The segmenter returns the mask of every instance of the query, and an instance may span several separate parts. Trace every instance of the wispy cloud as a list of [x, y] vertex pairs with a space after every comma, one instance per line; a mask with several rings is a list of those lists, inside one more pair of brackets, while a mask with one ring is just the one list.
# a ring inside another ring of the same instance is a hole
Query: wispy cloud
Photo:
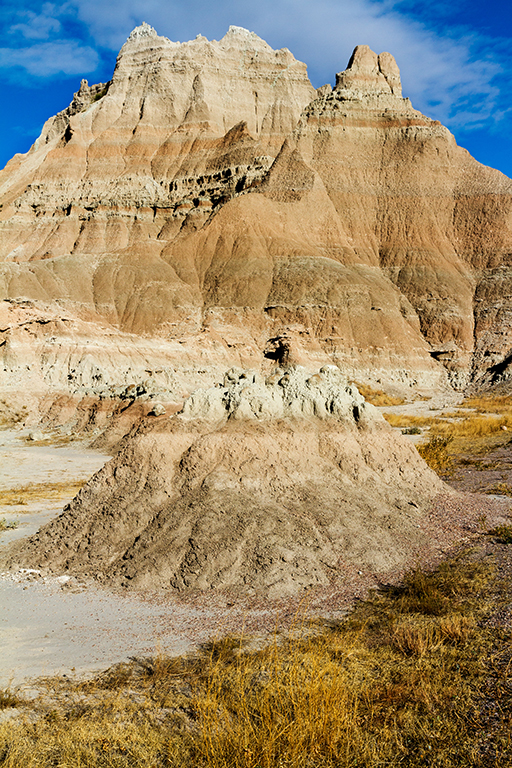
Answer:
[[40, 14], [30, 10], [21, 10], [18, 14], [19, 21], [11, 26], [9, 30], [10, 34], [17, 33], [27, 40], [34, 39], [36, 40], [47, 39], [51, 36], [58, 34], [61, 30], [61, 24], [60, 20], [51, 14], [54, 10], [53, 6], [46, 6]]
[[71, 75], [93, 72], [97, 67], [100, 59], [94, 41], [85, 42], [86, 30], [67, 29], [76, 17], [76, 9], [67, 3], [57, 4], [46, 2], [29, 1], [22, 4], [11, 4], [0, 9], [0, 21], [4, 30], [3, 45], [0, 49], [0, 68], [5, 79], [19, 81], [24, 75], [40, 79], [63, 75]]
[[33, 77], [46, 78], [60, 73], [65, 74], [80, 74], [94, 71], [98, 65], [99, 57], [96, 51], [91, 47], [81, 45], [78, 41], [58, 40], [15, 49], [9, 48], [0, 48], [0, 69], [11, 70], [11, 76], [16, 76], [16, 70], [23, 70]]
[[[218, 0], [214, 5], [208, 0], [195, 0], [193, 5], [186, 0], [147, 0], [142, 6], [139, 0], [126, 0], [114, 6], [101, 0], [67, 0], [99, 45], [118, 49], [133, 26], [146, 19], [162, 34], [174, 40], [190, 39], [200, 32], [211, 38], [221, 36], [230, 24], [239, 24], [257, 32], [275, 47], [287, 46], [299, 58], [306, 62], [315, 85], [334, 80], [334, 73], [344, 68], [354, 45], [365, 42], [378, 52], [387, 50], [395, 54], [402, 71], [404, 91], [417, 107], [443, 122], [469, 127], [493, 118], [500, 96], [500, 89], [495, 80], [505, 70], [489, 39], [476, 32], [443, 26], [443, 4], [439, 3], [438, 12], [429, 15], [430, 26], [422, 9], [425, 5], [414, 0], [315, 0], [262, 0], [258, 3], [243, 3], [233, 0]], [[509, 56], [508, 63], [512, 80], [512, 63]], [[466, 0], [455, 0], [462, 6]]]
[[[512, 79], [512, 61], [510, 53], [503, 55], [502, 41], [489, 39], [477, 31], [450, 26], [445, 3], [435, 0], [437, 11], [416, 0], [312, 0], [261, 0], [257, 4], [235, 0], [195, 0], [194, 4], [187, 0], [119, 0], [116, 4], [98, 0], [67, 0], [59, 5], [26, 0], [24, 9], [11, 8], [5, 49], [0, 49], [0, 66], [6, 71], [11, 67], [24, 68], [29, 74], [44, 78], [59, 73], [91, 73], [99, 62], [97, 51], [117, 51], [133, 27], [145, 20], [174, 41], [192, 39], [199, 31], [212, 39], [222, 36], [230, 24], [237, 24], [255, 31], [275, 47], [289, 47], [296, 57], [306, 62], [315, 86], [334, 79], [335, 72], [344, 69], [354, 45], [367, 42], [377, 53], [386, 50], [394, 54], [402, 71], [404, 90], [416, 107], [451, 126], [476, 127], [504, 115], [499, 102], [510, 101], [507, 90]], [[462, 7], [468, 0], [453, 0]]]
[[[489, 118], [500, 92], [494, 80], [503, 70], [501, 57], [495, 56], [487, 39], [475, 33], [462, 35], [459, 27], [452, 36], [448, 30], [429, 28], [423, 21], [402, 13], [397, 3], [362, 0], [340, 3], [333, 0], [318, 0], [314, 4], [304, 3], [301, 14], [291, 14], [293, 2], [282, 2], [277, 5], [282, 28], [286, 29], [287, 45], [298, 56], [307, 62], [313, 78], [332, 82], [334, 72], [343, 69], [355, 44], [365, 43], [378, 52], [388, 51], [394, 54], [401, 69], [405, 96], [409, 96], [415, 106], [443, 121], [457, 121], [457, 111], [464, 111], [464, 120], [477, 121]], [[271, 0], [265, 0], [266, 6], [260, 4], [254, 14], [254, 27], [275, 39], [275, 32], [271, 27]]]

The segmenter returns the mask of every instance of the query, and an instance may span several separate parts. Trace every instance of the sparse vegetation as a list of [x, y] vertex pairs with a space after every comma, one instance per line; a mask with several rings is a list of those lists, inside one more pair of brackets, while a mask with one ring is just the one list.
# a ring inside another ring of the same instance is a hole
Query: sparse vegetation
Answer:
[[[440, 566], [434, 573], [413, 570], [401, 585], [376, 594], [339, 623], [302, 623], [259, 650], [248, 650], [243, 641], [230, 638], [209, 644], [199, 658], [146, 658], [124, 663], [85, 683], [65, 678], [47, 679], [40, 698], [26, 704], [27, 718], [0, 724], [0, 767], [5, 768], [95, 767], [256, 768], [374, 768], [381, 765], [455, 768], [512, 764], [508, 726], [512, 711], [511, 693], [507, 681], [510, 646], [505, 635], [486, 626], [484, 619], [493, 607], [494, 569], [466, 553]], [[487, 728], [486, 718], [489, 679], [500, 704]]]
[[22, 703], [22, 701], [18, 696], [8, 689], [3, 689], [5, 690], [0, 690], [0, 711], [6, 709], [16, 707], [20, 703]]
[[475, 396], [466, 399], [460, 406], [459, 408], [472, 409], [479, 413], [501, 413], [512, 414], [512, 396]]
[[489, 534], [498, 537], [502, 543], [508, 544], [512, 544], [512, 525], [507, 525], [503, 524], [489, 531]]
[[91, 100], [91, 104], [92, 104], [98, 101], [104, 97], [107, 93], [108, 92], [109, 84], [107, 84], [104, 88], [99, 91], [93, 96]]
[[505, 496], [512, 496], [512, 487], [509, 483], [501, 482], [503, 483], [498, 483], [485, 489], [485, 493], [489, 494]]
[[58, 501], [64, 498], [75, 496], [86, 481], [72, 481], [74, 482], [49, 483], [34, 483], [13, 488], [0, 490], [0, 506], [24, 506], [33, 501], [38, 501], [42, 499], [50, 501]]
[[403, 429], [402, 430], [402, 434], [407, 435], [418, 435], [422, 433], [422, 430], [417, 426], [412, 426], [414, 427], [410, 427]]
[[405, 401], [403, 398], [390, 395], [379, 389], [374, 389], [369, 385], [358, 382], [354, 382], [361, 395], [371, 404], [379, 407], [386, 406], [391, 406], [402, 405]]
[[[470, 438], [481, 437], [501, 432], [506, 432], [512, 429], [512, 415], [487, 415], [471, 414], [458, 421], [449, 421], [441, 419], [437, 420], [434, 427], [436, 433], [443, 435], [450, 434], [455, 437], [468, 437]], [[512, 436], [505, 436], [509, 439]]]
[[1, 518], [0, 521], [0, 533], [6, 530], [10, 530], [15, 529], [19, 526], [19, 522], [17, 521], [7, 521], [6, 518]]
[[26, 406], [23, 406], [19, 409], [10, 404], [4, 400], [0, 400], [0, 430], [6, 429], [10, 428], [26, 419], [28, 415], [28, 410]]
[[32, 446], [54, 446], [58, 447], [67, 445], [73, 441], [73, 436], [69, 434], [64, 434], [57, 430], [55, 431], [47, 431], [39, 433], [30, 433], [24, 437], [24, 441], [28, 443]]
[[[461, 411], [461, 417], [457, 420], [453, 413], [443, 417], [425, 416], [418, 416], [406, 414], [383, 413], [384, 417], [391, 426], [404, 428], [417, 427], [429, 428], [438, 435], [445, 435], [449, 434], [455, 437], [480, 437], [512, 430], [512, 414], [508, 416], [490, 415], [484, 416], [477, 414], [467, 415]], [[504, 435], [509, 440], [511, 436]]]
[[382, 415], [391, 426], [405, 428], [427, 428], [437, 424], [438, 419], [431, 417], [418, 416], [406, 414], [384, 413]]
[[[501, 465], [475, 459], [512, 442], [512, 396], [469, 398], [457, 410], [434, 416], [422, 416], [403, 413], [382, 413], [391, 426], [401, 429], [403, 434], [419, 434], [424, 430], [428, 430], [426, 442], [416, 444], [417, 449], [432, 469], [444, 478], [453, 476], [457, 467], [471, 464], [475, 470], [499, 469]], [[512, 495], [512, 486], [505, 482], [498, 484], [494, 478], [492, 486], [480, 488], [483, 492], [504, 495]]]
[[453, 471], [453, 460], [448, 451], [448, 447], [454, 438], [450, 435], [444, 436], [432, 435], [427, 442], [416, 446], [419, 453], [429, 466], [439, 475], [445, 477], [450, 475]]

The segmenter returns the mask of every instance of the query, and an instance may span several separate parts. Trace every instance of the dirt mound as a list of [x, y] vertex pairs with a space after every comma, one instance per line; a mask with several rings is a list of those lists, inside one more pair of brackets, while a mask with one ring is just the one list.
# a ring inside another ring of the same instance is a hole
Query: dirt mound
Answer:
[[273, 598], [343, 579], [344, 569], [355, 566], [382, 572], [404, 562], [411, 549], [424, 543], [419, 523], [431, 498], [445, 487], [405, 438], [393, 432], [374, 407], [368, 404], [337, 368], [328, 366], [312, 376], [300, 367], [279, 373], [265, 380], [256, 373], [230, 370], [220, 386], [194, 392], [178, 415], [148, 419], [126, 442], [120, 453], [93, 477], [61, 515], [25, 543], [14, 560], [49, 569], [90, 575], [102, 581], [140, 588], [167, 588], [185, 590], [220, 588], [248, 592], [261, 590]]

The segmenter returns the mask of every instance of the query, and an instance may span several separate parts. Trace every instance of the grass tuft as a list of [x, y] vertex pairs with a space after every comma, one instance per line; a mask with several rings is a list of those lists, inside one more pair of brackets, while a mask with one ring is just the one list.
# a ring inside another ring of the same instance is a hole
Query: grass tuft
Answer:
[[21, 703], [20, 700], [11, 690], [7, 688], [5, 689], [0, 689], [0, 710], [2, 710], [17, 707]]
[[432, 435], [427, 442], [416, 446], [418, 451], [427, 464], [432, 469], [439, 475], [443, 477], [449, 476], [453, 471], [453, 457], [449, 454], [448, 447], [453, 439], [453, 435], [438, 436], [440, 435]]
[[502, 543], [507, 544], [512, 544], [512, 525], [502, 524], [491, 530], [489, 532], [490, 535], [498, 537]]
[[387, 406], [403, 405], [406, 399], [390, 395], [382, 390], [373, 388], [366, 384], [354, 382], [361, 395], [371, 404], [378, 407]]
[[6, 518], [1, 518], [0, 521], [0, 532], [2, 532], [6, 530], [11, 530], [15, 529], [19, 527], [19, 521], [7, 521]]

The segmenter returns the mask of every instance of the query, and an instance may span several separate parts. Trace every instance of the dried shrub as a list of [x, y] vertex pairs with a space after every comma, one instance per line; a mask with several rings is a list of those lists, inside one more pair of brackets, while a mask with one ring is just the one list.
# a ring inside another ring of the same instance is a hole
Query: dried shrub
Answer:
[[436, 435], [431, 436], [428, 442], [416, 446], [418, 451], [427, 464], [432, 469], [439, 475], [443, 477], [449, 476], [453, 471], [453, 459], [448, 450], [448, 446], [453, 442], [453, 435], [449, 434], [444, 436]]
[[512, 525], [508, 525], [502, 524], [489, 531], [489, 534], [498, 538], [499, 538], [502, 543], [508, 544], [512, 544]]

